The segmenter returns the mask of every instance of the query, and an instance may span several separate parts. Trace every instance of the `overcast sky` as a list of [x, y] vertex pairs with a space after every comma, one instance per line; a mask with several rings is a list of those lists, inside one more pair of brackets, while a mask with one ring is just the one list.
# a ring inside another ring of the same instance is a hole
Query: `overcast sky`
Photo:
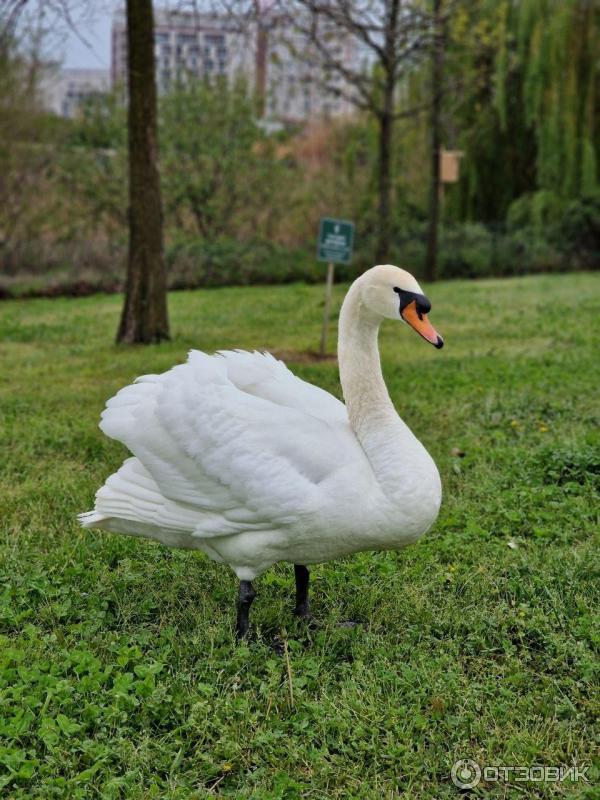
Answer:
[[[64, 67], [81, 68], [110, 68], [110, 36], [112, 17], [115, 8], [124, 6], [124, 0], [70, 0], [68, 6], [71, 10], [73, 26], [77, 32], [71, 31], [63, 16], [49, 13], [49, 22], [56, 31], [56, 56], [59, 60], [62, 55]], [[200, 9], [211, 4], [205, 0], [175, 0], [171, 2], [158, 0], [154, 3], [155, 7], [169, 7], [183, 10]], [[59, 2], [41, 4], [45, 9]]]
[[73, 20], [77, 33], [69, 30], [63, 19], [56, 23], [62, 28], [59, 47], [62, 52], [64, 66], [72, 68], [110, 68], [110, 35], [113, 9], [120, 4], [109, 0], [91, 4], [93, 9], [80, 12]]

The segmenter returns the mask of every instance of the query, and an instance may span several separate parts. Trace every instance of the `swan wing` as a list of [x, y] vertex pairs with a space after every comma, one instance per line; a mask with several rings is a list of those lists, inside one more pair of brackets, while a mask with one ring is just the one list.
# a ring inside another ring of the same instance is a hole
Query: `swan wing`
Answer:
[[240, 390], [286, 407], [294, 408], [331, 423], [349, 424], [345, 405], [330, 393], [294, 375], [285, 364], [268, 353], [237, 351], [220, 351], [217, 355], [224, 358], [228, 377]]
[[295, 377], [282, 363], [261, 354], [240, 353], [211, 356], [192, 350], [187, 362], [161, 375], [143, 376], [109, 400], [100, 425], [106, 434], [123, 442], [144, 466], [165, 499], [196, 513], [193, 535], [201, 537], [221, 536], [244, 531], [282, 528], [317, 510], [324, 500], [323, 483], [353, 458], [366, 458], [350, 428], [344, 406], [332, 396]]

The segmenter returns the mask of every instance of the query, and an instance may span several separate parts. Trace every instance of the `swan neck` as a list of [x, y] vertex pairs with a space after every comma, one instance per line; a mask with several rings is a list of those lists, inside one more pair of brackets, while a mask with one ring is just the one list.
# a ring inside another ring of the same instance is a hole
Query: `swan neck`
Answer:
[[350, 424], [368, 459], [378, 484], [386, 498], [396, 507], [406, 509], [409, 505], [418, 509], [416, 526], [421, 532], [429, 526], [437, 514], [441, 498], [439, 474], [430, 456], [396, 412], [389, 396], [382, 372], [378, 344], [378, 333], [382, 318], [370, 310], [363, 301], [359, 278], [351, 287], [342, 306], [339, 323], [338, 354], [341, 384]]
[[358, 438], [374, 425], [381, 424], [392, 417], [398, 419], [386, 387], [382, 372], [378, 344], [378, 333], [382, 318], [371, 311], [362, 301], [359, 278], [351, 287], [345, 299], [340, 313], [338, 343], [338, 356], [341, 384], [350, 422]]

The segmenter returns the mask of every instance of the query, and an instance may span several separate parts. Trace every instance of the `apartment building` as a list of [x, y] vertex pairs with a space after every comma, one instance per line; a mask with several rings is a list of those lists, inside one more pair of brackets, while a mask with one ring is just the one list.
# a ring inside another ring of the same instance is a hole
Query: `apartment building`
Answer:
[[[336, 71], [326, 74], [314, 48], [303, 32], [295, 28], [289, 17], [267, 12], [243, 25], [238, 21], [220, 15], [157, 10], [155, 14], [155, 51], [158, 93], [168, 92], [177, 82], [197, 78], [225, 77], [230, 82], [238, 75], [244, 76], [250, 86], [264, 96], [264, 115], [267, 121], [301, 121], [320, 116], [334, 116], [351, 113], [353, 105], [349, 100], [353, 89]], [[126, 79], [127, 53], [126, 24], [124, 13], [120, 10], [113, 18], [111, 73], [113, 85], [125, 84]], [[347, 35], [328, 32], [331, 52], [348, 67], [356, 68], [360, 55], [356, 41]]]
[[[267, 27], [267, 47], [264, 89], [266, 115], [270, 118], [280, 118], [286, 120], [304, 120], [321, 116], [329, 117], [350, 114], [354, 107], [351, 101], [353, 89], [337, 70], [327, 70], [315, 48], [302, 30], [296, 29], [283, 19], [274, 19]], [[355, 68], [360, 57], [356, 42], [346, 35], [330, 32], [328, 38], [328, 53], [333, 59], [349, 68]]]
[[108, 70], [96, 69], [77, 69], [69, 68], [63, 69], [49, 68], [47, 73], [42, 82], [41, 91], [43, 106], [58, 115], [68, 118], [73, 118], [78, 114], [85, 101], [90, 97], [108, 92], [110, 88], [110, 75]]
[[[155, 13], [155, 52], [157, 85], [159, 93], [168, 92], [178, 81], [183, 82], [192, 78], [221, 76], [230, 81], [239, 73], [254, 78], [254, 51], [252, 33], [242, 32], [225, 19], [214, 15], [189, 13], [157, 9]], [[127, 51], [126, 21], [123, 11], [118, 11], [113, 18], [111, 72], [113, 86], [126, 82]]]

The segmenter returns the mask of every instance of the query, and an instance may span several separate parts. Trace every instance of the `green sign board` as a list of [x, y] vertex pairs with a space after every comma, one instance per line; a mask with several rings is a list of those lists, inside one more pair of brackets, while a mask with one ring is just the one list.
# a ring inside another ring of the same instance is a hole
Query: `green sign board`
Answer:
[[329, 218], [322, 218], [320, 222], [317, 254], [318, 260], [333, 263], [349, 263], [351, 259], [353, 246], [354, 234], [354, 223], [344, 220]]

